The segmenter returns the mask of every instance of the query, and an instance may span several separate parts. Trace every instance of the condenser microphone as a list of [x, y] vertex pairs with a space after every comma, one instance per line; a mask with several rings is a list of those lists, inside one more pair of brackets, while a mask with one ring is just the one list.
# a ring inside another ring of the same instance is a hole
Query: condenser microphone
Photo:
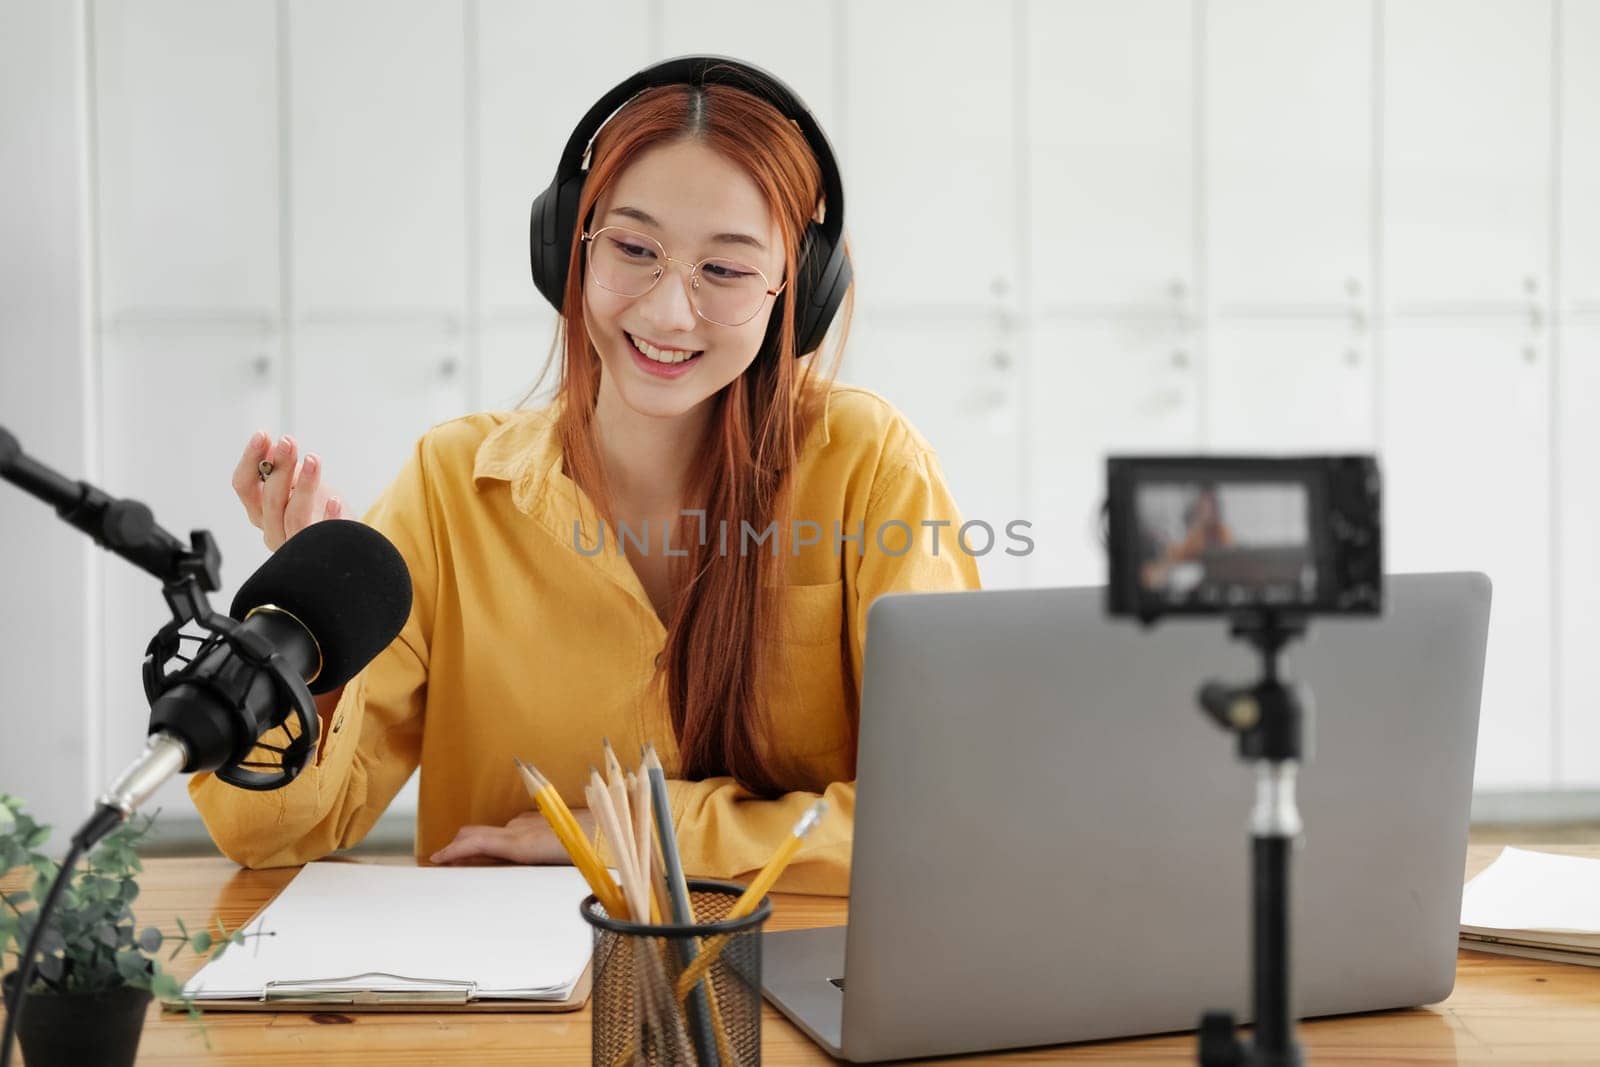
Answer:
[[[294, 779], [314, 750], [319, 723], [314, 711], [300, 714], [300, 732], [289, 745], [273, 749], [262, 736], [286, 723], [295, 707], [310, 706], [308, 693], [328, 693], [344, 685], [397, 636], [410, 613], [413, 587], [402, 556], [382, 534], [355, 520], [327, 520], [309, 526], [284, 543], [241, 587], [229, 611], [237, 623], [226, 638], [211, 638], [183, 670], [161, 680], [152, 700], [147, 747], [99, 801], [125, 818], [174, 774], [216, 770], [218, 778], [249, 789], [278, 788]], [[268, 771], [255, 770], [248, 758], [259, 745], [282, 756]]]

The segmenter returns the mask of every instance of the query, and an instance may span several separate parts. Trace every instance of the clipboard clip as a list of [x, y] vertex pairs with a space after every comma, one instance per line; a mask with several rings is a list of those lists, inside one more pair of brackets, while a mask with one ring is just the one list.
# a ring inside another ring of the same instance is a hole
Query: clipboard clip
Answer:
[[363, 1005], [396, 1003], [403, 1004], [438, 1004], [465, 1005], [477, 993], [477, 983], [469, 980], [426, 980], [430, 986], [443, 988], [377, 990], [334, 984], [369, 978], [387, 978], [405, 982], [417, 982], [421, 980], [407, 976], [378, 972], [366, 972], [344, 978], [281, 981], [271, 980], [264, 984], [261, 996], [263, 1002], [279, 1001]]

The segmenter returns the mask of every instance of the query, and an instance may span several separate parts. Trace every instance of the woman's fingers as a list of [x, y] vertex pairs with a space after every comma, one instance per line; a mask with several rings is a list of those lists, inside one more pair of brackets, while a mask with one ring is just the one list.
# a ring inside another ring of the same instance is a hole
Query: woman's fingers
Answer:
[[530, 862], [521, 855], [516, 834], [508, 828], [482, 825], [468, 825], [461, 828], [452, 842], [433, 854], [429, 859], [436, 864], [447, 864], [477, 858], [493, 858], [522, 863]]
[[262, 522], [263, 538], [268, 548], [274, 551], [287, 539], [284, 522], [286, 508], [297, 477], [297, 447], [292, 437], [286, 435], [277, 442], [270, 455], [273, 466], [272, 473], [267, 477], [262, 493]]
[[259, 529], [262, 525], [262, 500], [263, 482], [259, 473], [259, 464], [272, 450], [272, 438], [266, 433], [258, 430], [247, 443], [232, 476], [231, 484], [245, 509], [250, 522]]
[[330, 520], [344, 518], [345, 516], [342, 500], [336, 496], [332, 496], [328, 500], [325, 506], [323, 518]]
[[327, 501], [327, 494], [321, 483], [322, 466], [320, 458], [314, 453], [308, 453], [303, 460], [284, 512], [283, 521], [285, 538], [291, 537], [323, 516]]

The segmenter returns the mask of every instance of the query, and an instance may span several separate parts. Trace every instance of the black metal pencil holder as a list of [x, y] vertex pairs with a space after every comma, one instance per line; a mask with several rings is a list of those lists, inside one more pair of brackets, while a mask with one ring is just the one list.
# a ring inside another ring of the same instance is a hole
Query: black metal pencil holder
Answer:
[[726, 917], [745, 888], [737, 883], [692, 879], [688, 883], [695, 925], [651, 925], [613, 918], [592, 894], [583, 901], [580, 912], [593, 929], [592, 1064], [608, 1067], [627, 1064], [715, 1064], [719, 1067], [754, 1067], [760, 1062], [761, 986], [761, 929], [771, 912], [771, 900], [765, 900], [747, 917], [730, 920]]

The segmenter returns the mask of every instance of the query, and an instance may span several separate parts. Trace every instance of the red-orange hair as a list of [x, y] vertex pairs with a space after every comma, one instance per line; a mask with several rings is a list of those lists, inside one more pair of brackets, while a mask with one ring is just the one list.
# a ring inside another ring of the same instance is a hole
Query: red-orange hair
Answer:
[[[786, 294], [775, 299], [776, 343], [709, 402], [714, 405], [705, 443], [689, 479], [694, 506], [706, 509], [707, 545], [699, 546], [699, 521], [684, 520], [672, 539], [690, 553], [673, 561], [674, 604], [669, 614], [665, 647], [656, 661], [655, 685], [662, 687], [679, 748], [681, 776], [692, 780], [729, 774], [751, 792], [768, 797], [786, 790], [783, 753], [772, 752], [762, 684], [772, 658], [789, 541], [790, 474], [836, 368], [820, 375], [794, 351], [794, 303]], [[642, 91], [611, 118], [594, 143], [577, 218], [589, 219], [600, 196], [627, 166], [652, 147], [687, 139], [705, 144], [746, 170], [764, 194], [782, 233], [785, 277], [793, 286], [802, 234], [819, 207], [820, 167], [799, 129], [768, 103], [733, 87], [674, 85]], [[564, 347], [564, 371], [557, 393], [561, 406], [558, 428], [568, 474], [593, 497], [603, 519], [616, 531], [592, 423], [602, 369], [583, 316], [584, 270], [567, 273], [559, 346]], [[778, 552], [762, 544], [747, 554], [717, 549], [719, 524], [726, 520], [729, 546], [737, 544], [743, 521], [759, 532], [777, 522]], [[575, 266], [583, 263], [584, 249], [576, 232], [569, 253]], [[850, 315], [846, 304], [840, 334]]]

